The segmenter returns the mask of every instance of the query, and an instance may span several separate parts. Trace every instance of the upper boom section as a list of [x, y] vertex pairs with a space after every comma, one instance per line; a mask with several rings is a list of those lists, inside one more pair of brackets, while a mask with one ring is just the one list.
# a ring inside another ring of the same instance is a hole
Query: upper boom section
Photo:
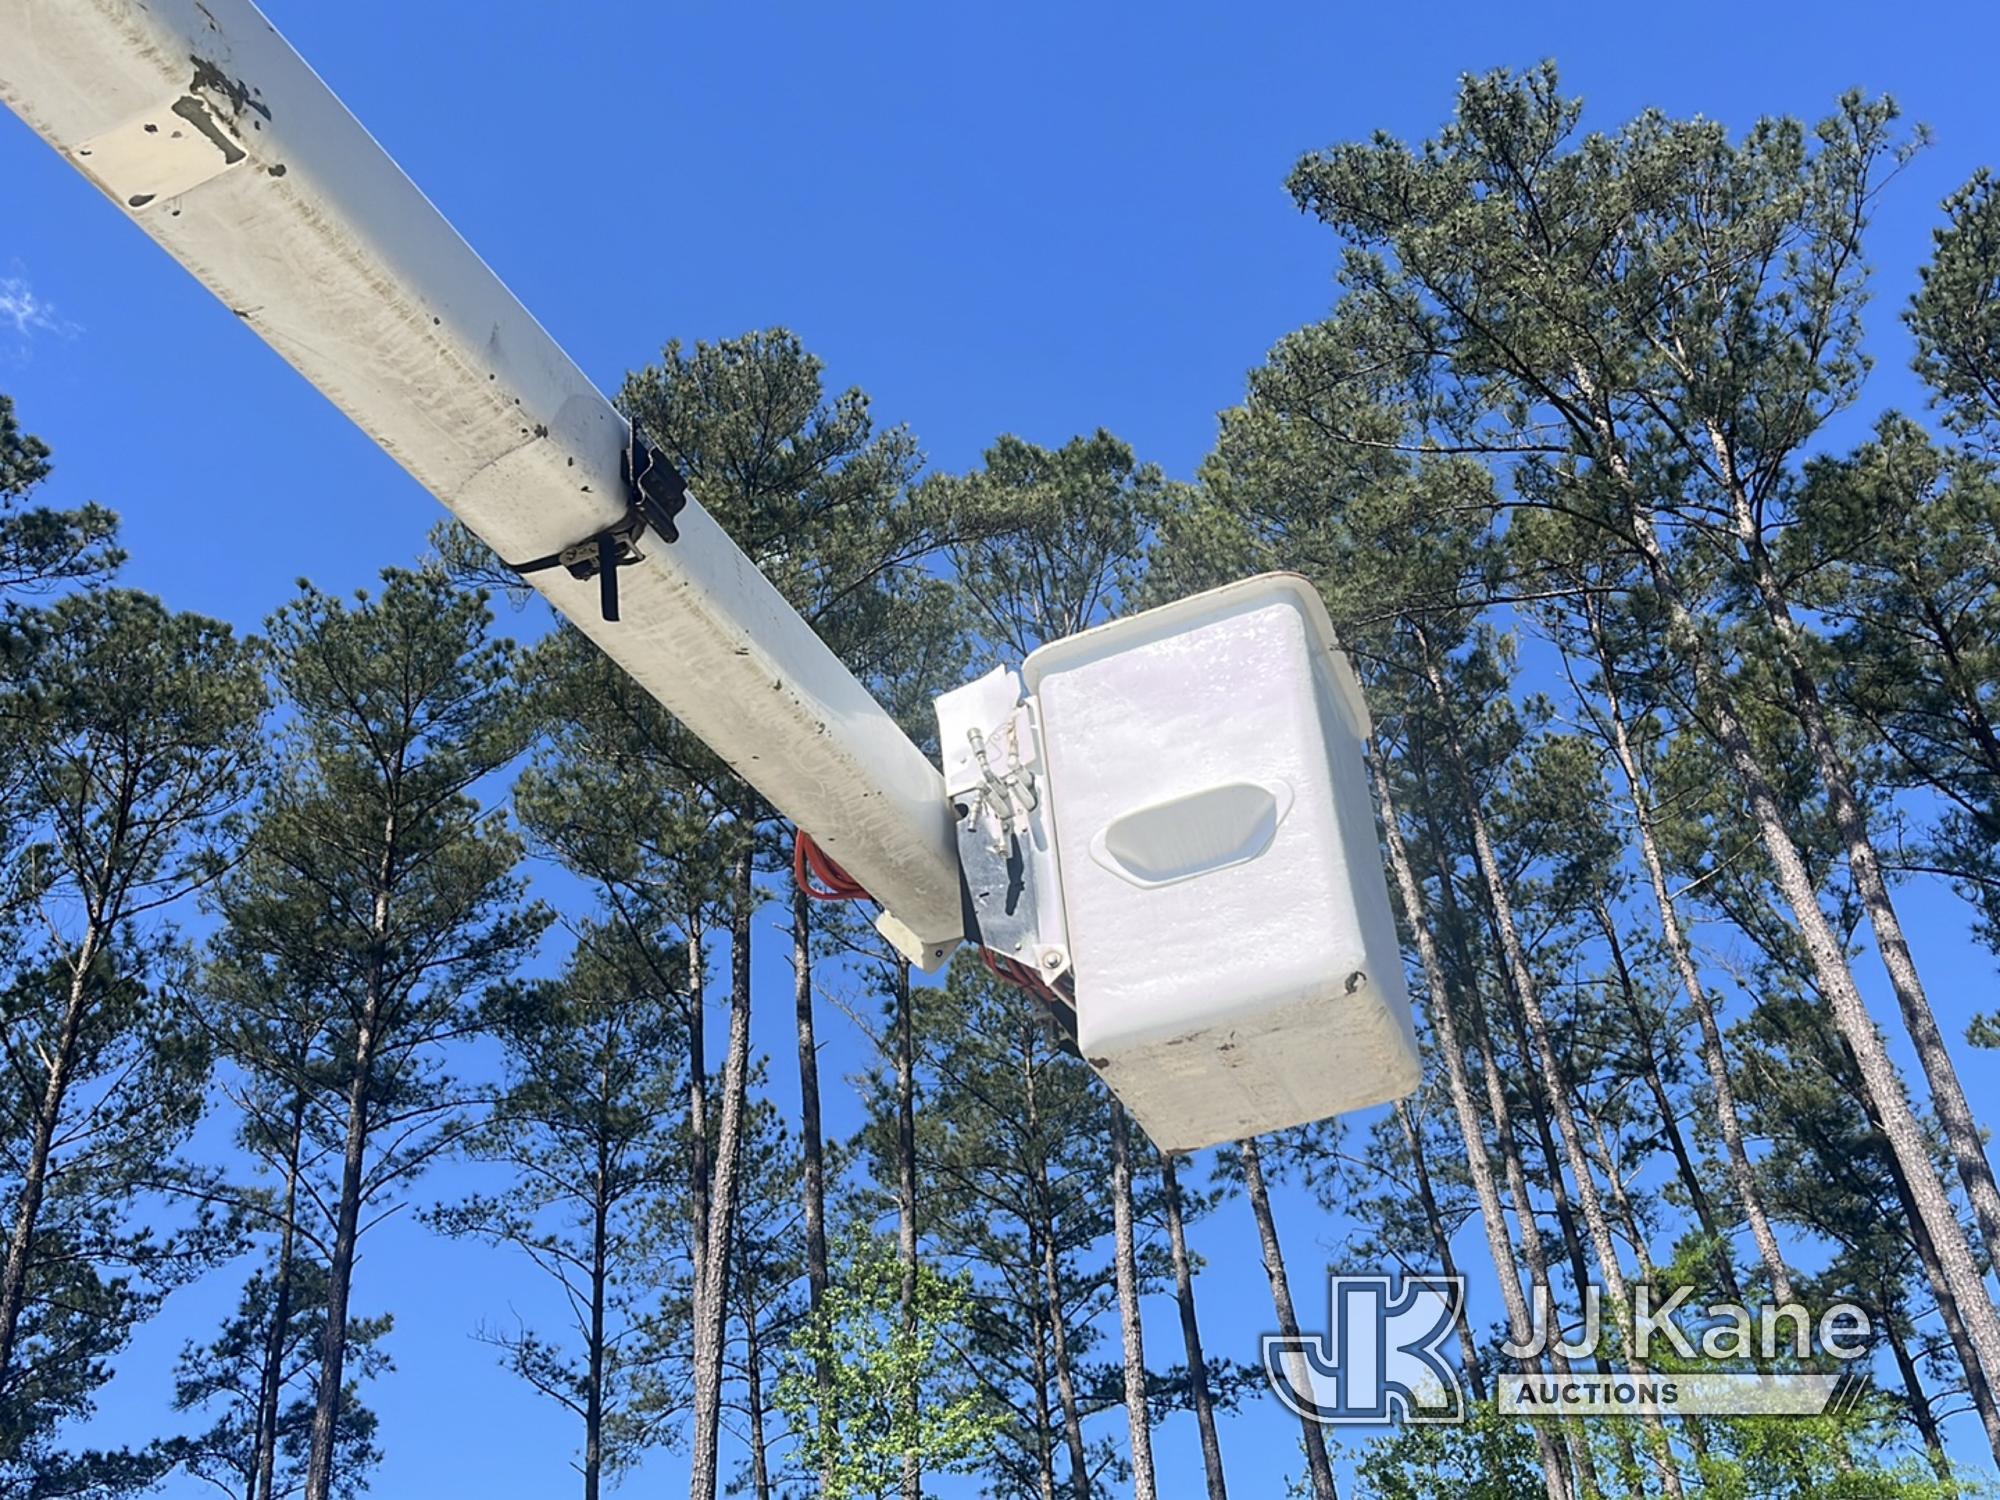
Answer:
[[[618, 525], [627, 517], [626, 422], [249, 0], [0, 0], [0, 98], [500, 555], [514, 562], [558, 553]], [[905, 951], [929, 968], [942, 959], [962, 929], [951, 816], [938, 772], [708, 514], [691, 500], [670, 543], [655, 529], [638, 540], [639, 558], [618, 569], [621, 619], [602, 618], [598, 584], [554, 567], [529, 579], [576, 625], [870, 891], [906, 929]]]

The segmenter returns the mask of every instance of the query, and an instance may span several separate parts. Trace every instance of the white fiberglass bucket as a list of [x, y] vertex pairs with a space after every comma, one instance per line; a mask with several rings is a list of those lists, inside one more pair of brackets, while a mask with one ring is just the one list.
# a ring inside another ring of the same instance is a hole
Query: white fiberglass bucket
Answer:
[[1362, 749], [1370, 727], [1359, 689], [1316, 591], [1299, 575], [1270, 573], [1048, 644], [1028, 658], [1022, 674], [1037, 707], [1075, 984], [1079, 1048], [1159, 1146], [1183, 1151], [1307, 1122], [1405, 1096], [1418, 1085], [1420, 1066]]

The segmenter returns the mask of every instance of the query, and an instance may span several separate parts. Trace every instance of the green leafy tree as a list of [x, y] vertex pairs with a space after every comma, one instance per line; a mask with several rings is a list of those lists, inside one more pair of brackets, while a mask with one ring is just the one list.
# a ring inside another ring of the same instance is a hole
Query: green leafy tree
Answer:
[[[791, 1424], [800, 1453], [810, 1472], [823, 1476], [825, 1500], [890, 1500], [902, 1492], [905, 1454], [917, 1453], [928, 1472], [970, 1472], [982, 1461], [1002, 1419], [972, 1381], [959, 1371], [950, 1346], [963, 1336], [974, 1298], [969, 1286], [926, 1265], [918, 1270], [914, 1324], [902, 1314], [903, 1268], [893, 1246], [862, 1235], [846, 1245], [843, 1263], [818, 1312], [809, 1316], [793, 1339], [794, 1363], [779, 1377], [775, 1402]], [[831, 1402], [821, 1382], [820, 1370], [832, 1371]]]
[[1365, 1494], [1385, 1500], [1537, 1500], [1546, 1492], [1536, 1466], [1534, 1446], [1522, 1423], [1500, 1416], [1491, 1405], [1474, 1405], [1465, 1425], [1414, 1424], [1367, 1445], [1356, 1471]]

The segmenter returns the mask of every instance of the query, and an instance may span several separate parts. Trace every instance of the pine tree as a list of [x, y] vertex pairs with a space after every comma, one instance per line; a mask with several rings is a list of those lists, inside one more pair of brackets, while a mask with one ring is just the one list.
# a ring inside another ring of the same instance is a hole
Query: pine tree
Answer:
[[[716, 1483], [727, 1327], [726, 1268], [749, 1076], [749, 935], [752, 827], [740, 816], [747, 790], [662, 707], [575, 631], [560, 630], [535, 650], [526, 670], [545, 733], [543, 750], [516, 790], [521, 817], [537, 841], [592, 884], [606, 915], [635, 953], [656, 952], [655, 935], [675, 929], [685, 952], [686, 1174], [689, 1204], [684, 1239], [687, 1309], [699, 1341], [661, 1356], [686, 1369], [693, 1384], [697, 1491]], [[727, 930], [731, 948], [730, 1027], [720, 1075], [708, 1065], [705, 1001], [710, 970], [710, 934]], [[678, 1398], [655, 1390], [645, 1403], [654, 1413]], [[655, 1235], [654, 1262], [666, 1259]]]
[[1186, 1239], [1185, 1224], [1190, 1215], [1190, 1201], [1182, 1186], [1174, 1154], [1156, 1148], [1161, 1174], [1161, 1200], [1174, 1276], [1176, 1301], [1187, 1360], [1186, 1373], [1189, 1402], [1196, 1416], [1204, 1463], [1204, 1476], [1208, 1500], [1226, 1500], [1227, 1489], [1216, 1416], [1217, 1402], [1212, 1372], [1205, 1354], [1195, 1302], [1194, 1261]]
[[486, 1332], [509, 1370], [582, 1423], [579, 1469], [585, 1500], [591, 1500], [635, 1462], [652, 1429], [632, 1416], [632, 1394], [643, 1324], [657, 1314], [641, 1268], [646, 1223], [678, 1202], [685, 1188], [673, 1103], [683, 1094], [685, 1008], [683, 954], [656, 934], [631, 932], [615, 921], [598, 920], [579, 928], [576, 948], [560, 980], [504, 984], [482, 1001], [479, 1027], [504, 1049], [504, 1088], [490, 1114], [461, 1146], [470, 1157], [508, 1169], [508, 1187], [441, 1206], [426, 1216], [442, 1232], [512, 1248], [558, 1285], [573, 1324], [556, 1335], [523, 1325]]
[[1123, 1347], [1123, 1398], [1127, 1411], [1135, 1500], [1156, 1500], [1157, 1486], [1151, 1442], [1151, 1418], [1148, 1406], [1148, 1376], [1140, 1311], [1141, 1286], [1134, 1219], [1131, 1127], [1122, 1107], [1115, 1099], [1109, 1104], [1114, 1232], [1114, 1269]]
[[[911, 505], [906, 490], [919, 462], [913, 437], [900, 427], [877, 432], [866, 396], [856, 388], [828, 397], [822, 364], [787, 330], [774, 329], [689, 349], [669, 342], [659, 362], [627, 377], [620, 404], [687, 477], [702, 503], [850, 667], [867, 682], [903, 649], [899, 603], [912, 586], [913, 567], [937, 545], [929, 514]], [[812, 982], [811, 906], [801, 892], [790, 900], [805, 1170], [807, 1272], [812, 1306], [818, 1307], [828, 1285], [825, 1161]], [[725, 794], [747, 835], [771, 819], [745, 786]], [[697, 1442], [709, 1443], [708, 1397], [704, 1395]], [[704, 1358], [720, 1358], [720, 1341], [708, 1339]], [[705, 1484], [706, 1458], [698, 1462], [697, 1487]], [[704, 1303], [708, 1324], [719, 1314]]]
[[[956, 518], [954, 540], [946, 547], [957, 587], [968, 600], [969, 631], [984, 660], [1016, 665], [1039, 646], [1103, 622], [1140, 590], [1149, 529], [1186, 495], [1102, 429], [1052, 451], [1007, 435], [987, 450], [981, 468], [962, 476], [934, 475], [921, 487], [918, 504]], [[1132, 1153], [1125, 1121], [1114, 1102], [1109, 1115], [1114, 1261], [1125, 1368], [1121, 1382], [1136, 1495], [1151, 1496], [1155, 1487], [1140, 1311], [1141, 1284], [1132, 1205]]]
[[451, 1044], [477, 1027], [473, 999], [531, 948], [547, 918], [524, 903], [516, 870], [522, 850], [503, 813], [482, 809], [474, 789], [520, 753], [524, 732], [506, 646], [489, 639], [486, 602], [431, 570], [385, 572], [380, 592], [342, 601], [306, 586], [269, 626], [276, 674], [291, 713], [282, 779], [261, 810], [244, 861], [221, 890], [218, 905], [235, 965], [261, 967], [322, 1025], [304, 1072], [274, 1081], [310, 1092], [329, 1146], [329, 1180], [322, 1189], [327, 1295], [305, 1495], [326, 1500], [335, 1493], [350, 1302], [359, 1239], [389, 1198], [466, 1130], [463, 1091], [446, 1069]]
[[[169, 1444], [179, 1466], [233, 1500], [285, 1500], [304, 1491], [316, 1404], [325, 1314], [325, 1266], [317, 1260], [300, 1260], [284, 1268], [260, 1268], [246, 1281], [236, 1310], [208, 1345], [185, 1344], [175, 1364], [175, 1410], [216, 1414], [210, 1428]], [[335, 1493], [347, 1500], [367, 1490], [369, 1472], [380, 1460], [376, 1416], [360, 1399], [361, 1385], [392, 1368], [378, 1342], [391, 1330], [391, 1318], [349, 1318], [345, 1380], [337, 1420]], [[298, 1304], [296, 1316], [281, 1316], [277, 1304], [282, 1298]]]
[[1919, 345], [1917, 367], [1945, 404], [1949, 423], [1981, 446], [1990, 445], [2000, 422], [2000, 195], [1990, 169], [1982, 168], [1944, 204], [1947, 223], [1935, 231], [1933, 260], [1921, 270], [1922, 283], [1906, 314]]
[[93, 503], [66, 510], [28, 503], [51, 472], [51, 451], [46, 443], [19, 428], [13, 398], [0, 392], [0, 597], [12, 610], [23, 596], [43, 593], [60, 587], [104, 579], [124, 558], [116, 543], [117, 519], [108, 509]]
[[1829, 691], [1873, 751], [1872, 781], [1889, 786], [1929, 791], [1943, 810], [1935, 831], [1899, 862], [1951, 878], [1980, 914], [1977, 934], [1988, 947], [2000, 952], [2000, 734], [1995, 728], [2000, 665], [2000, 480], [1978, 459], [1941, 449], [1909, 421], [1889, 416], [1854, 455], [1813, 463], [1799, 495], [1797, 522], [1785, 539], [1785, 571], [1803, 579], [1802, 598], [1830, 625], [1835, 664]]
[[974, 1268], [973, 1305], [965, 1348], [968, 1369], [1003, 1413], [988, 1480], [1005, 1497], [1057, 1494], [1080, 1500], [1097, 1496], [1117, 1457], [1084, 1426], [1102, 1405], [1117, 1402], [1122, 1381], [1103, 1391], [1090, 1357], [1103, 1333], [1096, 1323], [1113, 1302], [1114, 1271], [1100, 1251], [1112, 1219], [1104, 1161], [1108, 1130], [1103, 1093], [1080, 1059], [1062, 1049], [1042, 1002], [997, 980], [966, 954], [954, 961], [945, 990], [916, 989], [918, 1034], [925, 1038], [923, 1111], [916, 1118], [919, 1194], [932, 1261]]
[[43, 936], [16, 963], [0, 996], [8, 1089], [0, 1097], [6, 1246], [0, 1269], [0, 1471], [27, 1485], [80, 1484], [94, 1465], [108, 1486], [132, 1483], [136, 1472], [121, 1459], [75, 1465], [52, 1446], [57, 1423], [86, 1413], [115, 1353], [165, 1292], [227, 1246], [230, 1227], [199, 1211], [180, 1234], [154, 1235], [132, 1211], [144, 1195], [177, 1189], [207, 1196], [214, 1184], [174, 1157], [198, 1119], [211, 1053], [187, 1003], [187, 949], [170, 924], [178, 906], [217, 876], [232, 855], [236, 816], [255, 784], [265, 703], [256, 649], [215, 621], [170, 613], [153, 597], [124, 591], [90, 591], [66, 596], [46, 611], [26, 673], [0, 688], [0, 719], [26, 723], [34, 752], [21, 768], [18, 810], [32, 840], [19, 852], [16, 880]]
[[[67, 511], [30, 503], [51, 471], [49, 446], [19, 427], [12, 398], [0, 392], [0, 670], [0, 679], [23, 684], [31, 682], [32, 659], [50, 623], [34, 601], [54, 590], [102, 583], [123, 558], [116, 546], [116, 517], [99, 506], [88, 505]], [[0, 961], [9, 958], [21, 940], [14, 924], [25, 915], [21, 905], [32, 892], [21, 887], [20, 846], [26, 787], [36, 753], [35, 730], [41, 720], [31, 697], [11, 692], [0, 699]]]
[[[333, 1149], [314, 1109], [323, 1081], [316, 1076], [320, 1044], [340, 999], [316, 981], [317, 953], [310, 949], [288, 955], [267, 955], [240, 941], [246, 934], [226, 927], [212, 938], [202, 988], [209, 1033], [228, 1064], [221, 1090], [241, 1117], [236, 1142], [264, 1182], [238, 1184], [233, 1192], [248, 1227], [268, 1240], [269, 1267], [253, 1297], [247, 1289], [236, 1321], [263, 1318], [261, 1384], [251, 1436], [255, 1451], [245, 1497], [275, 1497], [288, 1368], [285, 1352], [296, 1341], [299, 1322], [323, 1296], [326, 1243], [312, 1213], [315, 1176]], [[322, 1268], [315, 1291], [301, 1286], [316, 1264]], [[219, 1347], [236, 1343], [238, 1334], [226, 1329]], [[302, 973], [291, 966], [302, 960], [311, 967]]]
[[[1245, 1139], [1235, 1144], [1233, 1165], [1245, 1191], [1255, 1221], [1264, 1269], [1270, 1286], [1278, 1332], [1295, 1348], [1301, 1334], [1287, 1268], [1278, 1234], [1263, 1163], [1264, 1147], [1255, 1139]], [[1324, 1432], [1317, 1422], [1301, 1416], [1301, 1430], [1313, 1500], [1339, 1500]], [[1292, 1375], [1301, 1389], [1310, 1389], [1310, 1378]], [[1225, 1171], [1231, 1165], [1225, 1156]]]
[[[1217, 451], [1203, 468], [1204, 485], [1220, 513], [1234, 517], [1261, 565], [1293, 567], [1320, 580], [1344, 645], [1361, 657], [1377, 720], [1408, 701], [1411, 729], [1425, 725], [1424, 750], [1443, 744], [1447, 773], [1420, 786], [1416, 798], [1433, 830], [1442, 822], [1465, 830], [1455, 847], [1476, 847], [1477, 800], [1465, 791], [1469, 766], [1462, 737], [1454, 756], [1438, 707], [1451, 699], [1447, 671], [1478, 682], [1485, 702], [1499, 691], [1490, 652], [1470, 666], [1449, 663], [1493, 586], [1496, 556], [1485, 534], [1492, 490], [1482, 470], [1445, 458], [1416, 469], [1396, 451], [1401, 420], [1369, 383], [1330, 378], [1353, 365], [1362, 328], [1339, 319], [1287, 337], [1252, 376], [1248, 403], [1225, 416]], [[1442, 918], [1458, 939], [1449, 961], [1434, 943], [1425, 966], [1434, 1024], [1447, 1051], [1457, 1056], [1457, 1028], [1447, 1008], [1463, 1004], [1472, 1021], [1464, 1044], [1480, 1049], [1487, 1097], [1533, 1287], [1548, 1285], [1548, 1268], [1500, 1069], [1487, 1040], [1476, 996], [1484, 977], [1465, 960], [1455, 912], [1455, 858], [1435, 836], [1427, 841], [1446, 907]], [[1430, 937], [1422, 888], [1432, 871], [1414, 866], [1390, 828], [1389, 861], [1420, 946]], [[1514, 1263], [1496, 1189], [1482, 1212], [1515, 1327], [1526, 1327], [1527, 1302], [1514, 1303]], [[1468, 1159], [1482, 1150], [1483, 1133], [1467, 1076], [1463, 1102], [1453, 1095]], [[1560, 1497], [1568, 1485], [1545, 1429], [1538, 1428], [1546, 1483]], [[1375, 786], [1388, 824], [1397, 800], [1379, 763]], [[1491, 905], [1490, 860], [1478, 862], [1477, 900]], [[1574, 1444], [1578, 1466], [1588, 1466], [1587, 1450]], [[1419, 746], [1414, 733], [1405, 754], [1414, 758]]]
[[[777, 1440], [787, 1435], [788, 1415], [778, 1405], [788, 1352], [809, 1314], [809, 1297], [799, 1296], [804, 1260], [804, 1154], [767, 1097], [752, 1102], [745, 1135], [741, 1202], [731, 1245], [728, 1295], [734, 1335], [725, 1355], [725, 1369], [738, 1396], [729, 1404], [740, 1420], [749, 1455], [747, 1476], [739, 1475], [733, 1489], [748, 1487], [757, 1500], [773, 1500], [787, 1468]], [[844, 1155], [833, 1142], [827, 1157], [834, 1181], [840, 1181]], [[767, 1083], [761, 1059], [754, 1082], [760, 1087]], [[837, 1421], [825, 1433], [832, 1438]]]
[[[1740, 1125], [1730, 1067], [1716, 1010], [1671, 888], [1661, 851], [1650, 767], [1659, 752], [1647, 747], [1659, 728], [1642, 697], [1638, 714], [1628, 711], [1627, 698], [1636, 691], [1656, 698], [1660, 661], [1627, 661], [1637, 643], [1647, 639], [1644, 618], [1628, 619], [1608, 605], [1601, 592], [1605, 578], [1585, 560], [1590, 544], [1572, 547], [1564, 519], [1531, 516], [1517, 530], [1520, 546], [1574, 589], [1569, 599], [1559, 597], [1543, 610], [1565, 652], [1576, 703], [1611, 753], [1630, 813], [1664, 948], [1701, 1031], [1701, 1054], [1734, 1188], [1776, 1298], [1790, 1301], [1792, 1280], [1777, 1235], [1761, 1200]], [[1672, 1124], [1672, 1113], [1655, 1072], [1649, 1076], [1667, 1126]], [[1682, 1168], [1698, 1212], [1704, 1204], [1700, 1185]], [[1704, 1212], [1704, 1229], [1715, 1239], [1718, 1228]], [[1584, 682], [1577, 681], [1576, 662], [1583, 663]], [[1641, 1038], [1649, 1060], [1651, 1039]]]
[[[1341, 1152], [1305, 1174], [1317, 1200], [1330, 1214], [1348, 1210], [1365, 1227], [1353, 1240], [1350, 1253], [1357, 1268], [1396, 1265], [1454, 1278], [1462, 1274], [1452, 1239], [1458, 1228], [1479, 1207], [1465, 1198], [1466, 1174], [1457, 1169], [1450, 1155], [1454, 1143], [1433, 1128], [1432, 1103], [1420, 1092], [1374, 1123], [1361, 1153]], [[1484, 1359], [1466, 1309], [1461, 1307], [1455, 1323], [1467, 1393], [1477, 1402], [1487, 1399]]]
[[[1380, 754], [1371, 752], [1370, 764], [1393, 877], [1403, 916], [1419, 953], [1432, 1027], [1439, 1042], [1460, 1137], [1514, 1343], [1525, 1346], [1532, 1323], [1531, 1307], [1520, 1283], [1518, 1261], [1486, 1145], [1485, 1127], [1472, 1087], [1455, 1011], [1456, 987], [1431, 929], [1428, 904], [1401, 825], [1399, 812]], [[1494, 1115], [1530, 1269], [1530, 1289], [1548, 1286], [1547, 1270], [1504, 1116], [1496, 1110]], [[1556, 1444], [1546, 1424], [1534, 1424], [1535, 1440], [1548, 1500], [1568, 1500], [1573, 1491]], [[1537, 1361], [1521, 1360], [1522, 1374], [1540, 1373]], [[1495, 1082], [1489, 1054], [1488, 1082]]]
[[1866, 289], [1858, 242], [1883, 174], [1902, 156], [1890, 104], [1851, 96], [1812, 133], [1794, 121], [1767, 121], [1733, 144], [1719, 125], [1644, 116], [1615, 135], [1576, 141], [1579, 111], [1546, 69], [1464, 80], [1457, 118], [1424, 154], [1387, 140], [1309, 155], [1291, 177], [1296, 201], [1345, 238], [1348, 296], [1374, 316], [1380, 362], [1408, 373], [1411, 418], [1386, 440], [1389, 447], [1477, 452], [1508, 466], [1514, 503], [1590, 516], [1605, 546], [1642, 569], [1675, 646], [1693, 668], [1701, 708], [1745, 797], [1826, 999], [1868, 1082], [1984, 1364], [2000, 1363], [2000, 1321], [1944, 1187], [1922, 1171], [1922, 1130], [1879, 1037], [1754, 740], [1707, 606], [1720, 586], [1736, 621], [1780, 674], [1848, 867], [1986, 1238], [2000, 1238], [2000, 1194], [1908, 949], [1849, 759], [1827, 714], [1814, 641], [1775, 562], [1799, 449], [1828, 415], [1853, 401], [1861, 373], [1859, 308]]
[[1140, 463], [1130, 447], [1102, 429], [1052, 450], [1006, 435], [985, 453], [982, 467], [963, 476], [933, 475], [918, 491], [918, 506], [953, 518], [946, 552], [952, 562], [954, 584], [968, 600], [973, 629], [989, 661], [1017, 664], [1039, 645], [1076, 633], [1116, 613], [1125, 594], [1139, 584], [1149, 528], [1180, 496], [1155, 466]]
[[[1963, 1359], [1962, 1329], [1919, 1355], [1912, 1352], [1916, 1321], [1927, 1309], [1910, 1287], [1923, 1281], [1929, 1250], [1920, 1221], [1910, 1217], [1894, 1161], [1858, 1099], [1859, 1080], [1820, 1010], [1775, 974], [1775, 982], [1743, 1028], [1756, 1041], [1745, 1076], [1745, 1099], [1753, 1121], [1763, 1125], [1774, 1144], [1758, 1168], [1762, 1189], [1780, 1210], [1841, 1249], [1820, 1281], [1833, 1294], [1851, 1297], [1881, 1321], [1903, 1389], [1906, 1409], [1927, 1449], [1940, 1450], [1932, 1403], [1964, 1391], [1990, 1434], [2000, 1418], [1976, 1362]], [[1928, 1367], [1933, 1386], [1927, 1391], [1918, 1367]]]

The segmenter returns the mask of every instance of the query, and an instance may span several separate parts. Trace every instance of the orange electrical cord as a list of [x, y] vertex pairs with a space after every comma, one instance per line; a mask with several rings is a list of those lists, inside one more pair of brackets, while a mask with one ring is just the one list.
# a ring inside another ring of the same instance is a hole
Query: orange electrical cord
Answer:
[[1046, 1000], [1068, 1007], [1074, 1007], [1072, 999], [1043, 980], [1033, 967], [981, 947], [980, 953], [983, 966], [1002, 981], [1035, 994]]
[[793, 866], [795, 881], [810, 899], [829, 902], [873, 899], [863, 887], [844, 871], [841, 866], [822, 851], [804, 830], [796, 831]]

